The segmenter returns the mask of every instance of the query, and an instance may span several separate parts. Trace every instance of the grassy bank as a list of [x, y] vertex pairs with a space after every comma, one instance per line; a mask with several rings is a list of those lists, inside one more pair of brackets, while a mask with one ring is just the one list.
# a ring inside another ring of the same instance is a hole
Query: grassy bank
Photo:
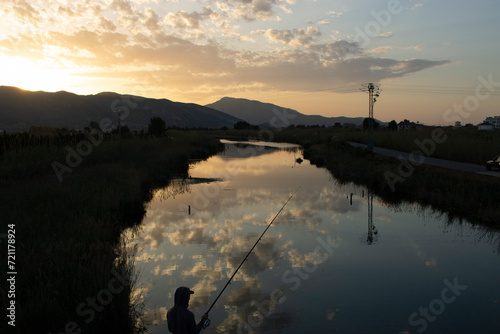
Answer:
[[[150, 199], [152, 190], [166, 185], [173, 174], [186, 174], [189, 159], [203, 159], [216, 152], [220, 147], [217, 138], [223, 137], [235, 139], [249, 138], [298, 143], [304, 147], [304, 156], [314, 164], [325, 167], [341, 182], [354, 182], [371, 188], [377, 195], [390, 202], [415, 201], [447, 213], [451, 217], [464, 217], [473, 222], [498, 228], [500, 179], [420, 165], [391, 188], [386, 173], [400, 174], [402, 164], [399, 160], [381, 156], [348, 145], [340, 138], [359, 135], [359, 133], [327, 128], [291, 128], [281, 130], [215, 131], [207, 132], [181, 131], [169, 131], [166, 138], [148, 138], [132, 137], [121, 141], [109, 140], [93, 146], [79, 160], [74, 157], [67, 161], [69, 151], [66, 147], [50, 146], [6, 152], [0, 163], [1, 233], [6, 234], [7, 224], [14, 224], [16, 232], [16, 332], [23, 333], [80, 333], [133, 333], [139, 309], [129, 297], [134, 281], [133, 263], [120, 245], [119, 237], [123, 229], [141, 222], [144, 212], [144, 203]], [[466, 154], [474, 152], [476, 146], [485, 144], [472, 143], [459, 151]], [[6, 309], [8, 300], [6, 291], [2, 291], [1, 307]], [[59, 167], [59, 178], [54, 170], [54, 161], [68, 168]], [[7, 266], [4, 251], [1, 258], [3, 268]], [[69, 146], [78, 152], [78, 144]], [[6, 239], [0, 238], [5, 249]], [[416, 139], [408, 137], [407, 144]], [[461, 160], [452, 155], [450, 160]], [[411, 136], [405, 132], [400, 136]], [[390, 140], [398, 142], [398, 137]]]
[[[498, 219], [500, 212], [500, 178], [486, 176], [425, 165], [416, 166], [409, 164], [403, 165], [400, 160], [376, 154], [363, 149], [352, 147], [340, 138], [353, 138], [363, 133], [356, 131], [347, 131], [335, 129], [314, 128], [312, 129], [287, 129], [275, 132], [275, 140], [298, 143], [304, 147], [304, 157], [316, 165], [325, 167], [341, 182], [352, 182], [364, 185], [373, 190], [378, 196], [391, 203], [397, 203], [401, 201], [417, 202], [446, 213], [451, 218], [465, 218], [474, 223], [499, 228]], [[490, 152], [499, 146], [487, 145], [481, 150], [475, 148], [483, 143], [481, 137], [476, 141], [469, 142], [467, 146], [453, 150], [442, 156], [454, 160], [471, 162], [476, 151]], [[411, 152], [415, 138], [426, 139], [425, 134], [412, 134], [402, 133], [387, 134], [392, 138], [390, 143], [398, 143], [400, 150]], [[457, 132], [451, 132], [449, 145], [453, 146], [451, 140]], [[382, 139], [386, 134], [379, 134]], [[459, 140], [472, 141], [466, 138]], [[458, 157], [463, 155], [464, 159]]]
[[500, 195], [500, 180], [492, 177], [451, 170], [443, 168], [425, 165], [415, 166], [408, 164], [403, 165], [399, 160], [378, 155], [363, 149], [352, 147], [344, 142], [313, 145], [304, 150], [304, 156], [316, 165], [326, 167], [340, 182], [353, 182], [367, 186], [387, 202], [396, 203], [402, 201], [417, 202], [423, 205], [427, 205], [447, 214], [451, 218], [465, 218], [472, 222], [492, 227], [498, 227], [498, 216], [500, 212], [500, 206], [497, 199]]
[[[440, 128], [443, 132], [443, 141], [434, 145], [430, 144], [430, 139], [435, 128], [427, 127], [419, 130], [407, 131], [389, 131], [381, 129], [374, 132], [374, 146], [381, 147], [406, 152], [419, 151], [426, 155], [438, 158], [455, 161], [484, 165], [486, 161], [495, 156], [500, 155], [500, 131], [479, 131], [474, 127], [470, 128], [466, 127], [462, 128]], [[356, 130], [352, 130], [345, 131], [337, 131], [338, 138], [347, 141], [351, 141], [366, 144], [369, 138], [369, 132], [360, 129]]]
[[[358, 148], [351, 147], [346, 141], [368, 143], [369, 133], [360, 129], [325, 128], [319, 127], [290, 127], [285, 129], [273, 129], [217, 132], [212, 134], [224, 138], [234, 138], [243, 137], [256, 139], [295, 143], [303, 146], [305, 158], [311, 161], [315, 165], [327, 168], [340, 182], [352, 182], [367, 186], [387, 202], [398, 203], [402, 201], [417, 202], [445, 213], [451, 218], [465, 218], [474, 223], [499, 228], [498, 218], [500, 214], [500, 178], [480, 175], [426, 165], [402, 164], [401, 160], [383, 156]], [[438, 142], [431, 144], [434, 128], [427, 128], [417, 131], [405, 131], [401, 132], [381, 130], [374, 132], [374, 144], [378, 146], [408, 152], [425, 149], [433, 157], [478, 164], [483, 164], [493, 156], [500, 154], [500, 131], [486, 132], [465, 128], [461, 129], [443, 128]]]
[[[134, 276], [130, 255], [123, 252], [119, 238], [124, 228], [140, 223], [144, 213], [144, 203], [149, 200], [153, 189], [166, 185], [172, 174], [187, 172], [188, 159], [204, 159], [215, 153], [221, 147], [216, 139], [193, 132], [177, 132], [169, 131], [168, 138], [114, 140], [103, 142], [92, 149], [78, 164], [73, 160], [74, 167], [65, 170], [58, 179], [53, 168], [54, 160], [68, 167], [66, 160], [68, 149], [55, 147], [27, 149], [7, 153], [3, 158], [0, 170], [0, 185], [2, 233], [6, 233], [6, 224], [14, 224], [16, 232], [16, 333], [57, 333], [64, 332], [99, 333], [131, 333], [134, 329], [137, 309], [129, 298]], [[2, 309], [7, 309], [7, 293], [2, 293]], [[2, 255], [2, 267], [6, 267], [6, 262]]]

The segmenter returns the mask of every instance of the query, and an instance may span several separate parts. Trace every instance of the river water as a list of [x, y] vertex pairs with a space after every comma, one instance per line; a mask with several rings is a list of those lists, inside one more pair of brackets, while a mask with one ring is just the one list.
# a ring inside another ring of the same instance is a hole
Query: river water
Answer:
[[339, 184], [326, 169], [314, 167], [306, 159], [300, 164], [301, 150], [293, 145], [284, 144], [267, 147], [264, 143], [240, 144], [224, 141], [226, 150], [218, 155], [191, 165], [188, 178], [174, 181], [166, 188], [158, 191], [148, 205], [146, 216], [138, 230], [126, 232], [127, 245], [136, 249], [136, 270], [141, 273], [135, 296], [144, 302], [146, 311], [144, 320], [150, 324], [149, 333], [167, 333], [166, 312], [173, 304], [173, 295], [178, 286], [187, 286], [194, 290], [189, 307], [198, 321], [207, 310], [257, 239], [290, 196], [297, 191], [271, 226], [210, 312], [211, 325], [203, 333], [498, 333], [500, 326], [500, 276], [499, 235], [465, 222], [449, 221], [446, 216], [414, 204], [388, 205], [363, 187], [350, 184]]

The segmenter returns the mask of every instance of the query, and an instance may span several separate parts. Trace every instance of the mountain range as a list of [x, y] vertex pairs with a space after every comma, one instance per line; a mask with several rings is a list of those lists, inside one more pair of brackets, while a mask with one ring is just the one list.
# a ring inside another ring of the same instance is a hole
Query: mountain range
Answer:
[[87, 126], [93, 121], [98, 123], [105, 118], [110, 119], [115, 127], [119, 124], [128, 126], [131, 130], [139, 130], [147, 127], [152, 117], [161, 117], [165, 122], [167, 127], [195, 128], [199, 127], [212, 128], [233, 127], [236, 122], [245, 121], [253, 125], [285, 127], [291, 125], [319, 125], [332, 126], [338, 124], [348, 124], [360, 126], [365, 118], [333, 117], [325, 117], [317, 115], [305, 115], [295, 110], [257, 101], [238, 98], [225, 97], [214, 103], [203, 106], [197, 104], [176, 102], [165, 99], [155, 99], [129, 95], [122, 95], [110, 92], [105, 92], [94, 95], [79, 95], [63, 91], [52, 93], [40, 91], [35, 92], [23, 90], [19, 88], [6, 86], [0, 86], [0, 130], [13, 131], [28, 131], [31, 126], [65, 127], [71, 129], [82, 129]]
[[[333, 126], [337, 124], [345, 125], [348, 124], [357, 126], [361, 126], [365, 117], [352, 118], [348, 117], [326, 117], [318, 115], [305, 115], [295, 110], [278, 106], [273, 104], [252, 100], [237, 98], [225, 97], [214, 103], [205, 106], [215, 109], [244, 120], [250, 124], [262, 126], [272, 126], [285, 127], [291, 125], [318, 125]], [[380, 124], [384, 123], [377, 120]]]
[[120, 118], [120, 125], [125, 125], [134, 130], [138, 130], [147, 127], [152, 117], [161, 117], [168, 127], [175, 126], [185, 128], [205, 127], [209, 128], [232, 127], [239, 119], [214, 109], [191, 103], [174, 102], [166, 99], [154, 99], [106, 92], [93, 95], [79, 95], [62, 91], [54, 93], [26, 91], [15, 87], [0, 86], [0, 130], [13, 131], [28, 131], [31, 126], [66, 127], [72, 129], [82, 129], [89, 125], [91, 121], [99, 122], [108, 117], [116, 128]]

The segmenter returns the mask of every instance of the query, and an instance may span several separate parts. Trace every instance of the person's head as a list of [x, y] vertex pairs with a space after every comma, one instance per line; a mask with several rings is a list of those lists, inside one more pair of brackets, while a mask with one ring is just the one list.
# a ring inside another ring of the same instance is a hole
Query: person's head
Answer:
[[178, 288], [177, 287], [174, 298], [174, 305], [177, 306], [181, 307], [186, 308], [189, 306], [190, 295], [194, 293], [194, 291], [190, 290], [188, 287], [182, 286]]

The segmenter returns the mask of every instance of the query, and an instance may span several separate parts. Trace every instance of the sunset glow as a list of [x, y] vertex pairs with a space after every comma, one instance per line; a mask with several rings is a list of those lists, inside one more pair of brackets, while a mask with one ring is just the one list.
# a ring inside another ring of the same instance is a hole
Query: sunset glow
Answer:
[[[5, 1], [0, 3], [0, 85], [19, 87], [23, 89], [51, 91], [65, 90], [79, 94], [92, 94], [109, 91], [202, 104], [212, 103], [225, 96], [256, 99], [294, 109], [306, 114], [360, 117], [367, 113], [366, 98], [358, 90], [364, 82], [379, 82], [384, 91], [376, 106], [375, 117], [384, 121], [408, 119], [433, 124], [450, 124], [444, 115], [446, 110], [474, 95], [481, 78], [492, 76], [492, 83], [500, 82], [498, 62], [500, 51], [498, 41], [500, 3], [493, 1], [413, 1], [384, 0], [368, 1], [284, 0], [220, 1], [120, 0], [73, 1], [51, 0]], [[463, 123], [479, 123], [488, 116], [498, 115], [500, 83], [493, 92], [466, 116], [461, 118]]]

